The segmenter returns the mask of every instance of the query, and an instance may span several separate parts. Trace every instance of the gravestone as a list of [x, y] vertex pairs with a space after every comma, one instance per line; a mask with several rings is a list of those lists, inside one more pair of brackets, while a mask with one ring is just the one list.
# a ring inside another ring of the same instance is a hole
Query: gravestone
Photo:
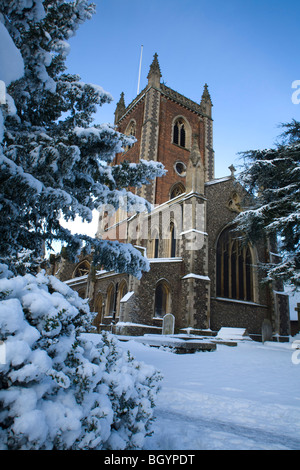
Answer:
[[175, 319], [174, 315], [170, 314], [166, 314], [163, 318], [163, 322], [162, 333], [164, 335], [169, 335], [174, 334]]
[[262, 328], [262, 340], [263, 344], [265, 341], [272, 341], [273, 334], [272, 329], [272, 325], [270, 320], [266, 319], [263, 321]]

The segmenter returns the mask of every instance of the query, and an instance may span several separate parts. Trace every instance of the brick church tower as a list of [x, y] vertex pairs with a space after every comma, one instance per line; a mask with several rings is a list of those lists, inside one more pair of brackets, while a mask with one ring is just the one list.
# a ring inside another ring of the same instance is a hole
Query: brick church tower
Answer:
[[121, 159], [137, 162], [142, 159], [158, 161], [164, 164], [167, 171], [166, 175], [143, 188], [140, 195], [155, 205], [159, 205], [171, 199], [175, 196], [185, 192], [187, 183], [186, 176], [191, 151], [194, 146], [198, 147], [200, 153], [205, 174], [205, 182], [214, 179], [213, 123], [211, 115], [212, 103], [206, 84], [199, 104], [187, 98], [163, 84], [160, 80], [162, 76], [157, 55], [155, 54], [148, 75], [148, 84], [126, 108], [123, 93], [117, 105], [115, 113], [115, 124], [120, 132], [127, 135], [135, 135], [137, 142], [126, 153], [118, 157], [117, 162]]

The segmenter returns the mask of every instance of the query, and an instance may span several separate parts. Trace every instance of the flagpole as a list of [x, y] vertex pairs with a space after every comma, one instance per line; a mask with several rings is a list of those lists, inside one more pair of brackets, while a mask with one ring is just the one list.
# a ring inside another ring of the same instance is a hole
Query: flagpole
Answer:
[[140, 84], [141, 72], [142, 56], [143, 50], [143, 46], [142, 44], [141, 49], [140, 59], [139, 70], [138, 82], [137, 91], [137, 95], [139, 94]]

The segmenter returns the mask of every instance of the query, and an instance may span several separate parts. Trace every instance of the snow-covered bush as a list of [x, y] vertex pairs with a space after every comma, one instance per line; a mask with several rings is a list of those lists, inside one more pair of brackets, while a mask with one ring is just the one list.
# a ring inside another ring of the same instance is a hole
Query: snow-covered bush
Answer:
[[41, 272], [37, 275], [13, 276], [5, 265], [0, 265], [0, 339], [5, 345], [5, 360], [0, 366], [0, 447], [8, 449], [137, 449], [142, 447], [145, 436], [150, 432], [155, 398], [159, 388], [160, 375], [153, 367], [137, 362], [120, 348], [116, 339], [108, 333], [98, 334], [87, 333], [93, 315], [90, 311], [86, 301], [81, 299], [76, 292], [54, 277]]

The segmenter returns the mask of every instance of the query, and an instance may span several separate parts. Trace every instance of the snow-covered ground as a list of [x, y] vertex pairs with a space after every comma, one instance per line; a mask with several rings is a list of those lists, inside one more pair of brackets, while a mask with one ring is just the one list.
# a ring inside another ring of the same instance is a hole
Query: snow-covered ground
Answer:
[[133, 340], [119, 343], [125, 349], [129, 349], [136, 358], [146, 363], [155, 365], [164, 375], [155, 413], [154, 434], [146, 439], [145, 449], [150, 450], [277, 450], [300, 449], [300, 364], [296, 364], [300, 356], [300, 352], [292, 348], [293, 341], [300, 338], [291, 338], [291, 343], [259, 343], [252, 341], [239, 341], [236, 348], [218, 344], [216, 351], [190, 354], [176, 354], [167, 350], [150, 347]]

